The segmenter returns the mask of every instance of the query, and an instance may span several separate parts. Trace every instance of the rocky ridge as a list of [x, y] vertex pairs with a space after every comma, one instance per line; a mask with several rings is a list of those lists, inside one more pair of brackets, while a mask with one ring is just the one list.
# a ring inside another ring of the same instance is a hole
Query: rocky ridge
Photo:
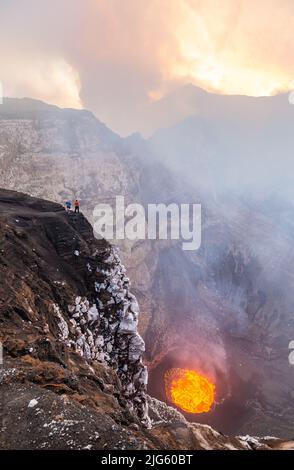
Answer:
[[[1, 303], [1, 312], [8, 317], [8, 322], [2, 318], [1, 334], [5, 336], [4, 346], [11, 348], [12, 338], [8, 335], [11, 315], [18, 324], [27, 321], [28, 334], [40, 327], [45, 335], [42, 340], [48, 349], [53, 348], [52, 333], [57, 349], [66, 346], [87, 360], [96, 360], [116, 371], [122, 385], [121, 394], [128, 408], [136, 413], [143, 422], [148, 425], [148, 417], [146, 399], [147, 371], [142, 362], [142, 355], [144, 351], [144, 342], [137, 332], [139, 309], [135, 296], [129, 291], [129, 282], [116, 250], [104, 241], [96, 241], [93, 236], [91, 226], [82, 215], [67, 214], [62, 207], [50, 202], [31, 199], [23, 195], [1, 191], [1, 218], [5, 220], [1, 243], [1, 269], [3, 277]], [[21, 356], [27, 351], [33, 358], [39, 354], [38, 340], [36, 347], [30, 339], [31, 348], [18, 351]], [[26, 330], [23, 335], [18, 327], [14, 329], [11, 324], [13, 338], [18, 334], [26, 339]], [[38, 278], [47, 284], [34, 290], [34, 283], [38, 284]], [[43, 255], [48, 256], [53, 252], [53, 259], [44, 260]], [[46, 286], [45, 299], [43, 290]], [[67, 279], [72, 274], [73, 279]]]

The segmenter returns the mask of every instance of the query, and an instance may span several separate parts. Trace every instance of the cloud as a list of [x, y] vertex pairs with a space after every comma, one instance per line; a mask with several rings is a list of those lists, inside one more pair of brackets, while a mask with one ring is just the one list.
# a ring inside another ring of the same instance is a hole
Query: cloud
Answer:
[[49, 103], [55, 104], [64, 107], [82, 108], [82, 102], [80, 98], [80, 90], [81, 86], [78, 73], [61, 57], [51, 58], [44, 58], [40, 56], [33, 56], [30, 61], [20, 58], [16, 61], [9, 62], [10, 58], [5, 59], [6, 69], [10, 73], [5, 73], [5, 71], [1, 74], [1, 78], [4, 84], [4, 92], [6, 96], [11, 96], [32, 97], [41, 99]]
[[[66, 8], [59, 10], [60, 16], [56, 17], [57, 8], [57, 2], [52, 2], [52, 9], [40, 2], [25, 0], [21, 3], [16, 0], [2, 0], [0, 6], [0, 79], [3, 85], [3, 93], [7, 96], [24, 97], [24, 96], [36, 98], [65, 107], [82, 108], [80, 96], [81, 85], [78, 72], [68, 60], [65, 48], [65, 39], [70, 32], [66, 26]], [[66, 0], [65, 4], [70, 5]]]
[[[183, 77], [189, 78], [193, 82], [207, 89], [228, 94], [244, 94], [254, 96], [265, 96], [288, 90], [293, 86], [293, 70], [294, 62], [291, 58], [294, 51], [294, 42], [291, 31], [294, 26], [293, 14], [294, 10], [293, 2], [284, 1], [280, 2], [273, 0], [256, 2], [251, 0], [226, 1], [222, 0], [208, 0], [204, 2], [195, 0], [185, 2], [186, 12], [185, 17], [176, 30], [177, 41], [181, 52], [180, 60], [175, 63], [171, 73]], [[269, 22], [269, 18], [275, 19]]]
[[138, 129], [144, 130], [150, 104], [182, 84], [192, 83], [207, 90], [228, 94], [269, 95], [293, 88], [294, 64], [294, 5], [292, 0], [203, 0], [70, 0], [41, 2], [36, 0], [2, 0], [0, 8], [1, 25], [0, 32], [0, 79], [10, 95], [21, 96], [28, 95], [65, 106], [86, 107], [93, 110], [99, 118], [116, 130], [124, 134]]

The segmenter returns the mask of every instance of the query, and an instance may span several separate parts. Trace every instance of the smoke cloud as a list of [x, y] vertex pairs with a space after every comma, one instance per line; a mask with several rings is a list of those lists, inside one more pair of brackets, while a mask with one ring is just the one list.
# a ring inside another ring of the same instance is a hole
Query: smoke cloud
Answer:
[[207, 90], [225, 94], [269, 95], [293, 89], [294, 55], [294, 4], [292, 0], [171, 0], [72, 0], [41, 2], [37, 0], [0, 0], [0, 78], [4, 86], [4, 94], [12, 96], [28, 96], [64, 106], [85, 107], [94, 111], [98, 117], [119, 133], [126, 134], [138, 130], [143, 132], [150, 131], [150, 108], [164, 96], [184, 84], [191, 83]]

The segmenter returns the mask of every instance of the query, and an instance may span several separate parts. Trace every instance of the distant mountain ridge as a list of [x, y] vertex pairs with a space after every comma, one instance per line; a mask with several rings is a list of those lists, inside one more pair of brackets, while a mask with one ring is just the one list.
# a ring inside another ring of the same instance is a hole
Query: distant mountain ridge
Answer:
[[[294, 145], [293, 125], [294, 121], [294, 106], [290, 104], [288, 94], [257, 98], [242, 96], [228, 96], [206, 93], [190, 85], [182, 95], [188, 95], [187, 102], [191, 107], [191, 111], [181, 119], [176, 119], [170, 127], [166, 125], [162, 128], [157, 130], [148, 140], [152, 152], [156, 154], [159, 161], [163, 162], [192, 184], [209, 187], [209, 191], [244, 190], [257, 192], [258, 188], [277, 191], [282, 191], [285, 196], [284, 183], [290, 190], [294, 182], [292, 176], [294, 168], [292, 156]], [[289, 191], [292, 199], [293, 192]]]

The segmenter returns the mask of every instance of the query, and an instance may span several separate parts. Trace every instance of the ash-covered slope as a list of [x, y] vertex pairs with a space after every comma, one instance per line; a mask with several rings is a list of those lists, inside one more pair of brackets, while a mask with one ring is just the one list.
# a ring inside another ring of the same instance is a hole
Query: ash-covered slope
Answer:
[[[0, 190], [0, 263], [1, 280], [0, 287], [0, 338], [4, 347], [4, 361], [0, 369], [0, 449], [18, 448], [29, 449], [41, 448], [94, 449], [149, 449], [208, 449], [212, 448], [225, 449], [281, 448], [293, 445], [276, 439], [227, 438], [207, 426], [187, 423], [183, 416], [163, 403], [149, 398], [150, 416], [148, 418], [146, 388], [147, 372], [142, 362], [144, 344], [137, 332], [138, 306], [135, 297], [129, 292], [129, 283], [115, 250], [105, 241], [94, 240], [91, 227], [83, 215], [68, 214], [57, 204], [10, 191]], [[150, 430], [150, 418], [153, 425]]]

